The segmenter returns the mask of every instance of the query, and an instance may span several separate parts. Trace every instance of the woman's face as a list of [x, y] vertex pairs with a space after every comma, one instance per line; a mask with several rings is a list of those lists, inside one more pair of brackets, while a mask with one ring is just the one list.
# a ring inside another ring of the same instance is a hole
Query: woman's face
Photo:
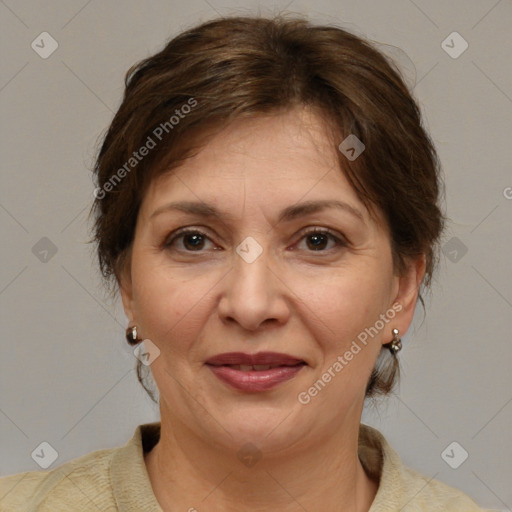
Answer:
[[[359, 425], [367, 382], [382, 344], [391, 341], [393, 327], [403, 335], [412, 320], [420, 271], [417, 264], [403, 277], [394, 276], [389, 236], [381, 219], [373, 220], [339, 168], [337, 157], [321, 119], [305, 108], [278, 115], [237, 121], [216, 136], [197, 154], [179, 168], [152, 183], [140, 208], [129, 266], [122, 282], [122, 297], [127, 317], [137, 326], [140, 337], [150, 340], [161, 352], [150, 366], [160, 393], [162, 421], [172, 429], [185, 428], [206, 441], [223, 446], [251, 442], [268, 450], [290, 448], [320, 442], [324, 435], [334, 435]], [[310, 205], [322, 201], [326, 207]]]

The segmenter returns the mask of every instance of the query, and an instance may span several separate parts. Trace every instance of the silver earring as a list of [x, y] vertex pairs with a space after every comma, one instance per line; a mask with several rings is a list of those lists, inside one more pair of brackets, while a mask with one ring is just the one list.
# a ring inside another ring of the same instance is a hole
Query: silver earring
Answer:
[[129, 344], [134, 345], [138, 344], [141, 340], [141, 339], [137, 337], [137, 327], [135, 326], [131, 326], [126, 329], [126, 338]]
[[392, 329], [393, 337], [392, 341], [384, 345], [385, 347], [389, 348], [389, 349], [394, 355], [398, 353], [402, 348], [401, 338], [399, 336], [399, 330], [397, 329]]

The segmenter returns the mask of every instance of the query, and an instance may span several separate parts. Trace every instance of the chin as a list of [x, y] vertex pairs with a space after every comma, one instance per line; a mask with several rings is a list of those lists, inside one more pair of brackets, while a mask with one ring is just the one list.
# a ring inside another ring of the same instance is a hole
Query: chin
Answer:
[[[292, 442], [292, 438], [304, 436], [304, 418], [299, 422], [290, 407], [272, 407], [253, 403], [238, 406], [227, 413], [220, 410], [217, 417], [223, 417], [222, 426], [231, 436], [227, 435], [227, 439], [230, 444], [243, 445], [247, 443], [251, 443], [266, 450], [281, 449]], [[293, 434], [289, 431], [293, 426]]]

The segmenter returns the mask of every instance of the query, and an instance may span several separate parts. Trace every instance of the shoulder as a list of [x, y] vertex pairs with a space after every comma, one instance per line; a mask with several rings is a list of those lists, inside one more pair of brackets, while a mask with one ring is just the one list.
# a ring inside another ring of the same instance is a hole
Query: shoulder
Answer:
[[392, 510], [400, 510], [404, 512], [439, 512], [443, 511], [478, 512], [486, 511], [477, 505], [472, 499], [459, 490], [445, 484], [404, 465], [398, 455], [379, 431], [369, 426], [361, 424], [359, 440], [359, 455], [362, 464], [368, 474], [379, 481], [379, 487], [373, 503], [370, 512], [382, 512]]
[[67, 511], [73, 509], [86, 510], [90, 509], [109, 510], [115, 509], [110, 482], [110, 465], [113, 455], [120, 449], [114, 449], [99, 450], [65, 463], [55, 469], [43, 471], [31, 471], [0, 478], [0, 512], [36, 510], [42, 512], [50, 511], [54, 512]]
[[458, 489], [449, 486], [437, 480], [432, 477], [428, 477], [406, 466], [402, 466], [401, 477], [408, 488], [404, 494], [404, 512], [422, 511], [439, 512], [448, 510], [452, 511], [469, 512], [482, 512], [486, 510], [480, 507], [468, 496]]
[[160, 431], [160, 422], [138, 425], [133, 436], [124, 446], [96, 451], [70, 461], [54, 469], [45, 471], [31, 471], [0, 478], [0, 512], [68, 512], [72, 510], [100, 510], [104, 512], [119, 510], [153, 512], [162, 512], [153, 493], [144, 460], [144, 451], [150, 451], [159, 439]]

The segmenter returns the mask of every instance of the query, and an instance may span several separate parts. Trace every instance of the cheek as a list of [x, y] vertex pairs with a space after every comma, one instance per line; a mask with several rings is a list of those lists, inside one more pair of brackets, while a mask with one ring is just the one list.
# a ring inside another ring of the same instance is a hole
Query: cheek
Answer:
[[319, 341], [325, 340], [326, 346], [341, 349], [348, 344], [367, 328], [372, 327], [389, 305], [390, 283], [385, 271], [377, 272], [368, 269], [363, 272], [346, 271], [333, 273], [327, 282], [317, 288], [317, 292], [311, 293], [311, 288], [304, 303], [315, 313], [311, 318], [318, 319], [318, 325], [324, 329], [324, 336], [318, 337]]
[[[161, 348], [176, 350], [183, 346], [187, 340], [197, 336], [197, 331], [200, 327], [197, 317], [201, 314], [201, 300], [206, 297], [209, 286], [202, 279], [183, 280], [175, 270], [165, 269], [151, 265], [141, 257], [139, 259], [135, 258], [132, 265], [132, 278], [136, 320], [140, 325], [141, 333], [144, 337], [149, 338]], [[181, 344], [169, 343], [173, 340], [181, 340]]]
[[[324, 294], [315, 296], [311, 303], [315, 303], [315, 311], [322, 321], [310, 327], [319, 349], [318, 367], [315, 369], [312, 392], [317, 394], [317, 406], [325, 408], [332, 417], [342, 417], [358, 397], [362, 398], [369, 378], [381, 349], [383, 330], [372, 330], [382, 314], [387, 310], [387, 283], [384, 279], [359, 274], [359, 279], [340, 279], [331, 283]], [[338, 405], [331, 411], [333, 403]]]

